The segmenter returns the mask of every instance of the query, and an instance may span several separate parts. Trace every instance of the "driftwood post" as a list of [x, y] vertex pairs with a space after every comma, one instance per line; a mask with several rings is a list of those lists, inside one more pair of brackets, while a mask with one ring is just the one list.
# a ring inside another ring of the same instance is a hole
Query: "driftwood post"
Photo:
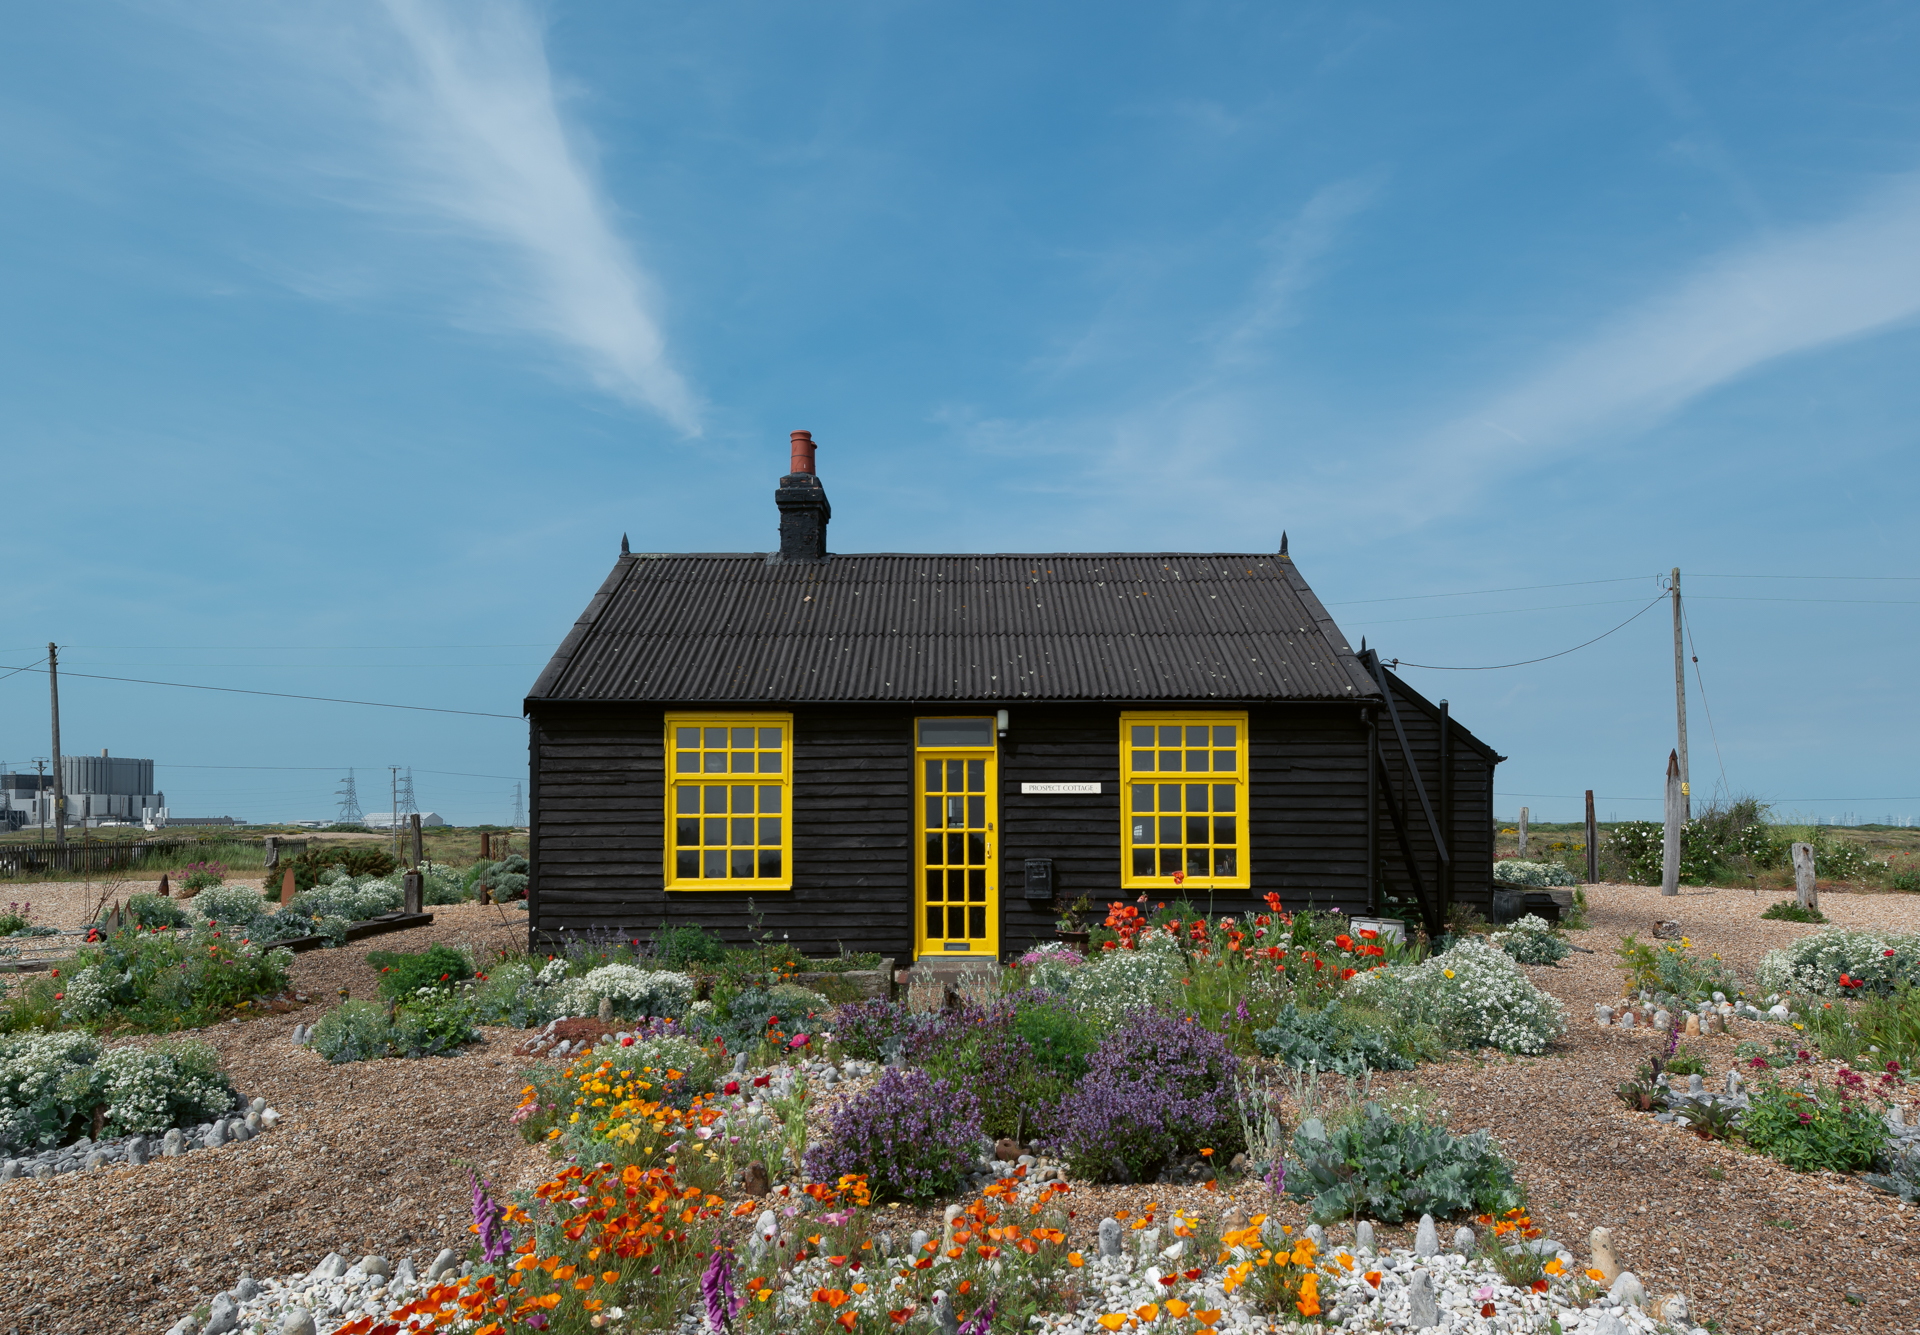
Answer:
[[1670, 751], [1665, 794], [1665, 826], [1663, 846], [1662, 881], [1662, 896], [1677, 896], [1682, 844], [1682, 831], [1684, 823], [1684, 796], [1677, 751]]
[[1585, 790], [1585, 799], [1586, 880], [1590, 884], [1597, 883], [1597, 828], [1593, 790]]
[[405, 913], [416, 914], [423, 912], [423, 874], [416, 869], [403, 874], [403, 906]]
[[485, 860], [492, 860], [492, 855], [490, 844], [490, 832], [482, 831], [480, 835], [480, 859]]
[[1529, 808], [1523, 806], [1520, 811], [1517, 829], [1517, 857], [1522, 859], [1526, 858], [1528, 850], [1528, 834]]
[[279, 855], [278, 841], [276, 836], [269, 835], [264, 837], [264, 867], [271, 870], [277, 866]]
[[1818, 907], [1814, 851], [1809, 843], [1795, 842], [1791, 847], [1791, 859], [1795, 877], [1797, 901], [1801, 908], [1817, 911]]
[[417, 868], [423, 860], [422, 831], [420, 814], [416, 812], [411, 814], [410, 823], [412, 865]]

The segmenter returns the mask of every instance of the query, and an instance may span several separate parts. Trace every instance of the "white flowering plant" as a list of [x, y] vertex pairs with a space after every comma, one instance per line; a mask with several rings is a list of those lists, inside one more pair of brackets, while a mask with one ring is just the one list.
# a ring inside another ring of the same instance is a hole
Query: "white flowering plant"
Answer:
[[614, 1014], [622, 1018], [662, 1017], [677, 1018], [684, 1016], [693, 996], [693, 982], [687, 974], [661, 970], [648, 970], [618, 963], [593, 967], [583, 976], [567, 980], [562, 989], [567, 1015], [595, 1015], [603, 999], [611, 1001]]
[[105, 1107], [102, 1130], [111, 1135], [150, 1134], [202, 1122], [235, 1105], [235, 1090], [220, 1069], [218, 1054], [210, 1045], [197, 1041], [105, 1050], [98, 1039], [82, 1032], [34, 1033], [0, 1037], [0, 1149], [29, 1151], [68, 1143], [91, 1131], [94, 1110]]
[[1761, 991], [1837, 997], [1867, 994], [1890, 995], [1902, 984], [1920, 984], [1920, 934], [1898, 934], [1835, 928], [1806, 935], [1786, 948], [1767, 953], [1757, 971]]
[[1165, 932], [1147, 932], [1139, 937], [1135, 948], [1098, 951], [1082, 964], [1070, 965], [1053, 959], [1036, 965], [1030, 978], [1035, 986], [1062, 993], [1085, 1013], [1106, 1027], [1117, 1024], [1123, 1016], [1174, 990], [1180, 977], [1187, 971], [1187, 963], [1177, 940]]
[[1560, 864], [1516, 859], [1503, 859], [1495, 862], [1493, 870], [1494, 879], [1501, 884], [1534, 887], [1572, 887], [1579, 884], [1574, 875]]
[[1391, 966], [1358, 976], [1349, 985], [1356, 998], [1411, 1023], [1432, 1023], [1449, 1046], [1462, 1049], [1493, 1047], [1513, 1053], [1540, 1053], [1566, 1029], [1566, 1012], [1559, 1002], [1527, 979], [1511, 956], [1478, 940], [1466, 940], [1417, 964]]
[[1545, 920], [1529, 913], [1501, 931], [1491, 934], [1488, 941], [1519, 963], [1531, 965], [1555, 965], [1572, 952], [1572, 945]]

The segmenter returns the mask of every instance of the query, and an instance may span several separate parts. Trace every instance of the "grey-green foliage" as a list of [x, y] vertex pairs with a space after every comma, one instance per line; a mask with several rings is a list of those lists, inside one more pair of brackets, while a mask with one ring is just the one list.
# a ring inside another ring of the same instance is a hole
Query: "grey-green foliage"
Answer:
[[136, 926], [149, 929], [184, 927], [188, 921], [188, 914], [173, 899], [153, 893], [136, 893], [129, 898], [125, 911], [125, 918]]
[[426, 989], [390, 1016], [386, 1009], [373, 1003], [351, 1000], [328, 1012], [316, 1023], [311, 1042], [315, 1050], [331, 1064], [388, 1057], [416, 1058], [452, 1052], [479, 1036], [473, 1025], [474, 1007], [469, 999]]
[[477, 863], [468, 869], [463, 878], [464, 888], [477, 894], [477, 888], [483, 883], [490, 888], [492, 898], [497, 901], [522, 898], [526, 894], [530, 864], [525, 856], [514, 854], [502, 860]]
[[1370, 1022], [1372, 1018], [1335, 1002], [1319, 1010], [1301, 1009], [1290, 1001], [1277, 1012], [1274, 1025], [1253, 1035], [1255, 1044], [1263, 1056], [1275, 1058], [1297, 1069], [1312, 1068], [1356, 1076], [1366, 1070], [1405, 1070], [1415, 1066], [1383, 1026]]
[[1494, 863], [1494, 879], [1502, 884], [1538, 887], [1571, 887], [1579, 884], [1573, 874], [1560, 864], [1516, 859], [1504, 859]]
[[503, 963], [489, 970], [485, 979], [473, 985], [471, 993], [481, 1022], [508, 1025], [521, 1028], [537, 1026], [566, 1013], [569, 1001], [567, 961], [556, 957], [537, 970], [527, 963], [519, 961]]
[[1890, 1154], [1886, 1173], [1862, 1173], [1861, 1180], [1868, 1185], [1898, 1196], [1907, 1204], [1920, 1204], [1920, 1143], [1909, 1142], [1904, 1148]]
[[264, 914], [264, 901], [260, 892], [246, 887], [218, 884], [202, 889], [186, 905], [187, 912], [204, 921], [242, 927]]
[[232, 1106], [235, 1091], [219, 1067], [219, 1055], [208, 1043], [194, 1041], [106, 1050], [96, 1037], [82, 1032], [36, 1032], [0, 1037], [0, 1149], [32, 1150], [66, 1143], [89, 1131], [94, 1110], [105, 1107], [105, 1128], [113, 1134], [155, 1133], [176, 1125], [192, 1125]]
[[1329, 1130], [1310, 1118], [1294, 1136], [1286, 1187], [1320, 1222], [1366, 1216], [1392, 1224], [1427, 1212], [1439, 1217], [1470, 1213], [1501, 1213], [1522, 1203], [1512, 1168], [1484, 1130], [1454, 1137], [1442, 1123], [1418, 1112], [1399, 1119], [1369, 1101], [1354, 1120]]
[[1547, 922], [1536, 915], [1527, 914], [1505, 930], [1492, 934], [1489, 940], [1518, 963], [1532, 965], [1556, 965], [1563, 958], [1572, 953], [1572, 946]]
[[[826, 1014], [832, 1006], [823, 995], [792, 984], [780, 984], [770, 988], [747, 988], [732, 997], [720, 1013], [694, 1010], [688, 1017], [689, 1027], [701, 1038], [723, 1037], [731, 1050], [750, 1050], [777, 1027], [789, 1036], [808, 1027], [808, 1017]], [[777, 1026], [769, 1023], [776, 1019], [780, 1022]]]

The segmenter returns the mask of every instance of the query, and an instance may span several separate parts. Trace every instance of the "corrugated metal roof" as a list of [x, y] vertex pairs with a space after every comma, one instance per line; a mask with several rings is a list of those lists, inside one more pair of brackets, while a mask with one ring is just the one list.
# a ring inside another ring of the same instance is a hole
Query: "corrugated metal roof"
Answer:
[[1377, 698], [1379, 692], [1290, 559], [1270, 554], [836, 555], [820, 563], [770, 564], [764, 554], [624, 555], [529, 694], [529, 699], [686, 702], [1282, 699], [1317, 700]]

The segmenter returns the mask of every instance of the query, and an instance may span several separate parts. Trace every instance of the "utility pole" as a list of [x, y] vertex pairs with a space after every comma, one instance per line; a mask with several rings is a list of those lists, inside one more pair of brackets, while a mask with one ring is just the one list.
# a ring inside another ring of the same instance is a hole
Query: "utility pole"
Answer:
[[35, 759], [36, 773], [35, 805], [39, 818], [41, 838], [45, 839], [46, 827], [47, 803], [45, 795], [45, 760]]
[[54, 792], [55, 843], [57, 848], [64, 849], [66, 844], [64, 819], [65, 815], [65, 794], [61, 750], [59, 702], [57, 680], [57, 645], [50, 642], [48, 655], [51, 705], [51, 733]]
[[1688, 764], [1687, 727], [1684, 675], [1684, 661], [1681, 580], [1681, 570], [1677, 567], [1672, 569], [1671, 590], [1674, 639], [1674, 661], [1678, 744], [1676, 750], [1679, 769], [1682, 821], [1690, 819], [1690, 772]]

